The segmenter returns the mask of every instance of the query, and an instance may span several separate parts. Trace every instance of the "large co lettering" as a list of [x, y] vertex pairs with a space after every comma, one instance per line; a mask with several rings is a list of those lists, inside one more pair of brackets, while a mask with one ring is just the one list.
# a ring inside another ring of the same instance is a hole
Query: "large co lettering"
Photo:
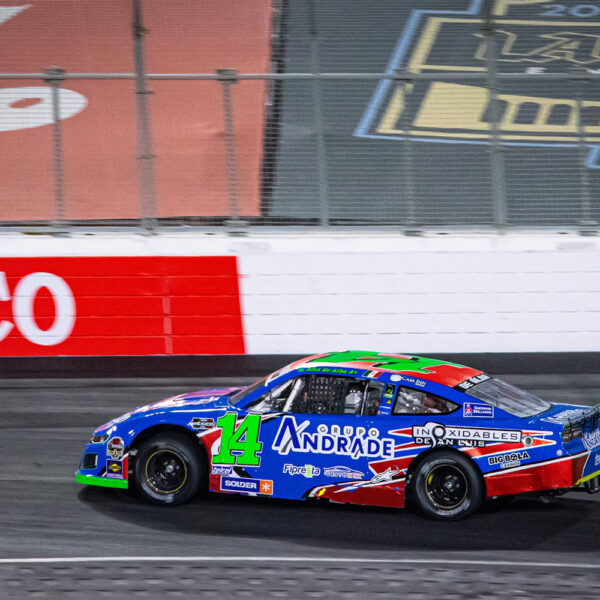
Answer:
[[[76, 309], [73, 294], [67, 283], [61, 278], [51, 273], [39, 272], [31, 273], [19, 280], [11, 297], [5, 272], [0, 272], [0, 302], [8, 302], [12, 300], [12, 310], [14, 323], [4, 320], [0, 321], [0, 343], [8, 335], [15, 325], [22, 335], [30, 342], [38, 345], [49, 346], [60, 344], [68, 338], [74, 327], [76, 316]], [[46, 289], [53, 298], [55, 309], [55, 317], [51, 326], [47, 329], [41, 329], [36, 322], [34, 314], [34, 304], [36, 296], [41, 289]]]

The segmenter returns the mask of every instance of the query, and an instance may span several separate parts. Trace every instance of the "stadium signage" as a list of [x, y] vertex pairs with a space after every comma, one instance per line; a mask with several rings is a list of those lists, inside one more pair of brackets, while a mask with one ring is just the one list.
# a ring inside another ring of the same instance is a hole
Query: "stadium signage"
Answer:
[[[574, 5], [548, 4], [543, 0], [507, 0], [494, 3], [495, 47], [498, 72], [530, 74], [525, 93], [518, 80], [503, 78], [496, 94], [490, 94], [487, 81], [488, 37], [481, 32], [486, 20], [482, 7], [484, 3], [475, 1], [465, 10], [414, 10], [388, 63], [388, 74], [403, 70], [411, 74], [448, 74], [464, 72], [482, 75], [470, 81], [441, 79], [381, 80], [355, 132], [358, 137], [404, 140], [485, 143], [498, 142], [511, 145], [576, 147], [580, 144], [588, 144], [590, 152], [585, 163], [588, 168], [600, 168], [600, 127], [594, 115], [600, 110], [600, 99], [589, 85], [579, 98], [576, 85], [565, 85], [562, 92], [548, 93], [553, 89], [546, 80], [534, 78], [539, 74], [575, 72], [597, 74], [600, 70], [600, 7], [589, 4]], [[460, 39], [460, 52], [447, 52]], [[530, 18], [522, 19], [524, 11]]]

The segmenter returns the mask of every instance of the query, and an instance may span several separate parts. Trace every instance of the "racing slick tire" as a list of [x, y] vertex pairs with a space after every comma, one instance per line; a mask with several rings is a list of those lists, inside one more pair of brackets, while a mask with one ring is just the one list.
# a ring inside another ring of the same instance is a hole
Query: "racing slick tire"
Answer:
[[482, 505], [484, 496], [484, 487], [480, 473], [475, 465], [468, 459], [457, 452], [441, 450], [433, 453], [422, 459], [411, 479], [411, 486], [412, 498], [419, 512], [425, 516], [436, 520], [449, 521], [454, 521], [462, 519], [477, 511]]
[[133, 473], [137, 488], [143, 499], [152, 503], [162, 505], [179, 505], [189, 500], [197, 493], [206, 474], [206, 470], [203, 458], [198, 447], [183, 435], [171, 432], [160, 433], [144, 442], [139, 446]]

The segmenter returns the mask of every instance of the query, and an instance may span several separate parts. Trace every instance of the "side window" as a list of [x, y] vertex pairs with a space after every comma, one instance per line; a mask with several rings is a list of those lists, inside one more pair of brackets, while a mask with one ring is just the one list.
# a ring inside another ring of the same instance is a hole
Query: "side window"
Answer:
[[[312, 375], [304, 377], [305, 385], [301, 393], [290, 407], [290, 412], [299, 413], [322, 414], [345, 414], [347, 411], [352, 414], [360, 414], [360, 406], [362, 399], [360, 384], [363, 385], [362, 392], [364, 388], [364, 382], [348, 378], [325, 375]], [[358, 413], [354, 413], [357, 409]]]
[[458, 408], [458, 405], [448, 400], [421, 390], [399, 386], [395, 405], [392, 414], [396, 415], [417, 414], [447, 414], [452, 412]]
[[292, 412], [318, 414], [339, 414], [373, 416], [377, 414], [383, 390], [383, 384], [377, 382], [351, 378], [325, 375], [315, 375], [306, 377], [306, 386], [302, 394], [290, 409]]
[[351, 378], [327, 375], [308, 375], [291, 379], [274, 388], [269, 392], [257, 400], [248, 408], [254, 411], [262, 413], [273, 412], [285, 412], [311, 414], [346, 414], [375, 416], [378, 412], [384, 385], [378, 382]]

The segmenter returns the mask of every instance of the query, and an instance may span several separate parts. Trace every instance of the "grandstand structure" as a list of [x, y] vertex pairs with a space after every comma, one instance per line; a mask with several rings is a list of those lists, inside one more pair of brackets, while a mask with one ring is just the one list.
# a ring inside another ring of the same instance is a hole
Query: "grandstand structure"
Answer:
[[105, 226], [164, 227], [389, 227], [409, 232], [425, 230], [539, 228], [597, 233], [600, 211], [600, 5], [570, 1], [556, 5], [537, 0], [378, 0], [367, 3], [360, 0], [235, 0], [225, 3], [214, 0], [105, 0], [101, 4], [79, 0], [5, 0], [0, 9], [0, 227], [11, 229]]

